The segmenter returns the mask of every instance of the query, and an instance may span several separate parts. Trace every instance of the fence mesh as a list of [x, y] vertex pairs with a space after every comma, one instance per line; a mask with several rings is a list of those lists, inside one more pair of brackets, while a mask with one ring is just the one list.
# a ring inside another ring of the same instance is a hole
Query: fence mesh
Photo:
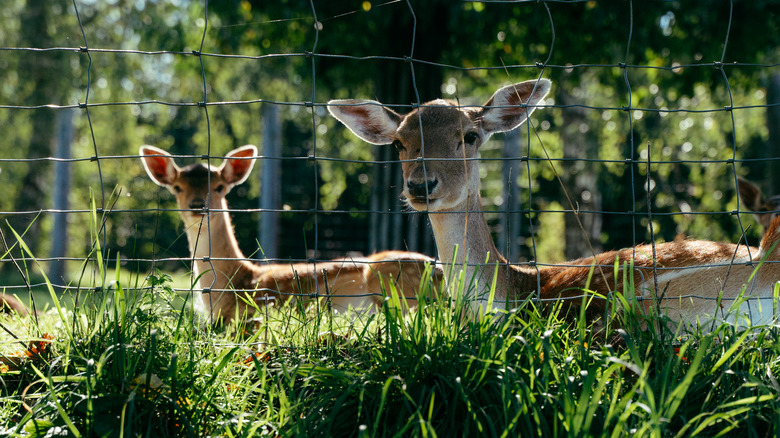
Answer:
[[[473, 106], [485, 101], [500, 84], [554, 76], [553, 92], [521, 131], [495, 138], [482, 149], [484, 210], [500, 249], [517, 266], [567, 266], [566, 260], [645, 242], [668, 241], [683, 236], [756, 245], [761, 233], [739, 201], [737, 176], [744, 175], [770, 190], [777, 190], [777, 132], [770, 119], [777, 114], [778, 51], [770, 34], [755, 38], [768, 46], [742, 50], [752, 30], [748, 16], [756, 7], [725, 1], [711, 7], [711, 17], [675, 16], [676, 5], [654, 2], [605, 3], [592, 1], [482, 2], [416, 4], [410, 1], [360, 2], [348, 5], [324, 5], [315, 1], [276, 8], [245, 1], [229, 6], [183, 1], [176, 10], [147, 2], [107, 5], [75, 1], [51, 12], [49, 25], [68, 30], [67, 47], [50, 37], [50, 46], [0, 46], [0, 57], [14, 77], [0, 104], [8, 131], [16, 120], [25, 128], [12, 135], [0, 161], [7, 187], [44, 186], [40, 199], [23, 190], [0, 210], [20, 235], [27, 231], [35, 258], [15, 248], [2, 259], [7, 278], [19, 271], [24, 281], [9, 280], [5, 291], [16, 292], [45, 286], [23, 268], [43, 261], [43, 270], [68, 262], [48, 278], [59, 292], [77, 287], [72, 271], [98, 245], [106, 264], [144, 272], [156, 266], [175, 271], [192, 265], [173, 198], [146, 179], [134, 141], [156, 142], [180, 161], [220, 165], [228, 150], [250, 141], [261, 146], [256, 172], [277, 172], [277, 181], [254, 178], [229, 198], [239, 244], [252, 263], [310, 263], [316, 266], [339, 256], [370, 264], [360, 257], [379, 250], [402, 249], [437, 255], [425, 214], [405, 210], [399, 199], [402, 185], [399, 164], [391, 148], [363, 145], [327, 115], [325, 104], [331, 98], [388, 98], [387, 105], [403, 114], [439, 94]], [[26, 83], [24, 64], [54, 60], [70, 69], [49, 74], [72, 76], [62, 99], [38, 101], [34, 94], [20, 92]], [[53, 115], [64, 123], [64, 141], [48, 134], [48, 142], [74, 143], [72, 153], [27, 149], [24, 138], [36, 135], [35, 114]], [[270, 106], [281, 113], [275, 127], [282, 149], [270, 154], [264, 143], [273, 128], [260, 126]], [[171, 32], [183, 33], [186, 50], [128, 49], [148, 45], [144, 38], [164, 46]], [[35, 166], [49, 173], [54, 162], [57, 174], [72, 172], [74, 181], [25, 179]], [[83, 236], [92, 210], [87, 189], [91, 190], [98, 219], [97, 239]], [[58, 204], [47, 188], [62, 181], [70, 203]], [[618, 35], [623, 39], [589, 53], [576, 50]], [[470, 53], [463, 40], [492, 51], [483, 57]], [[265, 228], [278, 221], [269, 241], [256, 224], [262, 214]], [[358, 31], [378, 27], [392, 33], [351, 34], [351, 25]], [[276, 205], [263, 204], [258, 191], [279, 197]], [[143, 25], [168, 27], [159, 35], [139, 30]], [[130, 41], [112, 40], [105, 33], [127, 34]], [[56, 242], [70, 242], [67, 249], [57, 249]], [[578, 13], [583, 22], [597, 27], [577, 26]], [[6, 231], [7, 247], [16, 240]], [[394, 46], [378, 39], [399, 39]], [[271, 52], [287, 43], [289, 51]], [[111, 69], [129, 69], [124, 77]], [[12, 12], [29, 16], [22, 6]], [[708, 40], [709, 47], [692, 46]]]

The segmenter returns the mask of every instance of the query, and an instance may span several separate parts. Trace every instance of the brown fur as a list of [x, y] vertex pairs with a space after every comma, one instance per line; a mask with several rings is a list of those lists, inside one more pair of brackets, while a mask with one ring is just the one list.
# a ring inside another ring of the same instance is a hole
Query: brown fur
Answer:
[[30, 309], [26, 306], [14, 296], [9, 294], [0, 294], [0, 313], [15, 313], [20, 316], [26, 316], [31, 313]]
[[[420, 289], [421, 274], [427, 264], [435, 265], [435, 260], [421, 254], [399, 251], [380, 252], [361, 259], [348, 259], [326, 262], [286, 264], [254, 264], [249, 262], [239, 249], [235, 236], [225, 197], [232, 187], [245, 181], [252, 169], [253, 158], [257, 152], [255, 146], [245, 146], [230, 152], [219, 167], [209, 167], [199, 164], [179, 168], [167, 152], [150, 146], [142, 146], [140, 152], [147, 174], [157, 184], [167, 188], [175, 195], [186, 230], [194, 265], [194, 272], [198, 277], [204, 303], [215, 321], [222, 319], [226, 322], [251, 313], [254, 306], [247, 306], [246, 300], [254, 300], [261, 306], [268, 302], [282, 302], [294, 297], [305, 300], [315, 297], [326, 297], [335, 310], [344, 310], [349, 307], [365, 307], [381, 303], [381, 293], [390, 281], [396, 282], [405, 297], [414, 298]], [[434, 283], [441, 280], [441, 274], [435, 269]]]
[[[328, 102], [328, 108], [332, 114], [362, 139], [375, 144], [394, 143], [399, 151], [404, 177], [404, 194], [411, 208], [428, 212], [436, 239], [441, 263], [452, 268], [465, 267], [467, 278], [475, 277], [478, 281], [473, 296], [483, 303], [497, 268], [496, 300], [514, 302], [536, 294], [543, 299], [581, 296], [592, 265], [596, 267], [587, 289], [604, 295], [624, 291], [622, 266], [633, 262], [633, 287], [645, 310], [658, 303], [672, 318], [693, 322], [702, 315], [719, 313], [714, 298], [722, 292], [727, 307], [747, 284], [746, 296], [765, 299], [772, 297], [772, 286], [780, 277], [780, 265], [772, 264], [763, 267], [751, 282], [750, 276], [764, 255], [770, 255], [770, 260], [777, 260], [777, 250], [768, 254], [769, 248], [780, 239], [780, 217], [771, 225], [776, 228], [765, 236], [760, 249], [726, 243], [691, 240], [639, 246], [568, 262], [563, 266], [533, 268], [508, 264], [495, 247], [481, 209], [478, 149], [492, 134], [517, 128], [543, 99], [550, 87], [550, 81], [541, 80], [515, 84], [501, 89], [482, 107], [460, 107], [450, 101], [437, 100], [426, 103], [405, 116], [385, 116], [391, 110], [374, 101], [346, 100]], [[754, 319], [768, 317], [766, 302], [760, 311], [754, 301], [740, 308]], [[594, 300], [588, 310], [588, 318], [595, 319], [604, 313], [604, 300]], [[581, 299], [565, 300], [564, 308], [577, 309]], [[616, 258], [622, 270], [616, 276], [613, 268]], [[525, 102], [528, 106], [517, 106], [517, 102]], [[656, 300], [661, 295], [669, 299]]]

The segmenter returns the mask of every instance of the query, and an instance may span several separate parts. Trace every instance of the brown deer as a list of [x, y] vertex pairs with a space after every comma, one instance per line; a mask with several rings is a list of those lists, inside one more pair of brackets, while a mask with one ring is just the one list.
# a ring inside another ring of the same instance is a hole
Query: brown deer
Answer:
[[[381, 293], [391, 280], [406, 297], [415, 297], [419, 291], [422, 274], [426, 264], [435, 265], [435, 260], [422, 254], [400, 251], [386, 251], [358, 259], [346, 259], [321, 263], [269, 264], [256, 265], [248, 261], [239, 248], [234, 232], [225, 196], [235, 186], [244, 182], [251, 172], [257, 152], [256, 146], [247, 145], [229, 152], [220, 166], [209, 166], [199, 163], [180, 168], [175, 163], [173, 157], [164, 150], [151, 146], [141, 146], [140, 154], [145, 170], [153, 182], [171, 191], [175, 196], [185, 228], [194, 265], [193, 269], [203, 296], [196, 298], [196, 305], [210, 310], [214, 322], [229, 322], [237, 315], [241, 317], [252, 311], [252, 306], [246, 306], [246, 297], [264, 301], [266, 296], [276, 301], [284, 301], [295, 295], [304, 299], [315, 293], [320, 297], [328, 296], [332, 307], [337, 310], [370, 306], [381, 303]], [[441, 275], [434, 271], [434, 284]], [[197, 303], [201, 297], [205, 302]]]
[[[622, 269], [616, 276], [613, 267], [617, 259], [622, 268], [633, 260], [634, 271], [625, 273], [635, 293], [646, 310], [658, 304], [673, 319], [693, 322], [707, 314], [716, 316], [717, 296], [722, 292], [726, 309], [746, 286], [745, 296], [753, 299], [743, 302], [739, 313], [747, 311], [753, 322], [768, 321], [773, 315], [771, 299], [773, 286], [780, 277], [780, 264], [765, 264], [751, 280], [750, 275], [764, 257], [771, 261], [778, 260], [779, 249], [774, 246], [780, 238], [780, 219], [775, 219], [761, 243], [761, 249], [725, 243], [691, 240], [638, 246], [569, 262], [566, 266], [534, 267], [509, 264], [497, 250], [482, 212], [478, 163], [479, 148], [494, 133], [513, 130], [522, 124], [547, 95], [551, 85], [548, 79], [513, 84], [500, 89], [482, 106], [467, 107], [442, 99], [427, 102], [404, 116], [378, 102], [369, 100], [333, 100], [328, 103], [329, 112], [361, 139], [376, 145], [393, 144], [398, 151], [402, 164], [404, 182], [403, 193], [410, 207], [418, 211], [427, 211], [436, 240], [440, 263], [451, 268], [464, 266], [467, 278], [475, 278], [475, 287], [467, 292], [477, 305], [485, 304], [495, 274], [495, 307], [524, 300], [536, 293], [543, 300], [569, 297], [564, 306], [577, 309], [592, 266], [596, 267], [587, 289], [605, 295], [613, 291], [624, 292], [624, 274]], [[587, 310], [589, 318], [597, 318], [604, 312], [604, 300], [595, 299]]]
[[14, 313], [20, 316], [26, 316], [30, 314], [31, 310], [26, 306], [17, 298], [13, 295], [4, 293], [0, 293], [0, 313], [8, 313], [12, 314]]
[[780, 195], [765, 197], [759, 187], [755, 184], [741, 177], [738, 177], [738, 190], [740, 195], [741, 201], [745, 207], [754, 213], [754, 216], [763, 228], [764, 232], [768, 230], [773, 219], [777, 216], [780, 209]]

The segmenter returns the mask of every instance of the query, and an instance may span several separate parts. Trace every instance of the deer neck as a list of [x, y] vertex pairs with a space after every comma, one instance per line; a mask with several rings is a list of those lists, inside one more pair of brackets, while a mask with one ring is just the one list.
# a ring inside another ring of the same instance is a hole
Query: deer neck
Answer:
[[452, 269], [457, 272], [463, 269], [465, 273], [465, 279], [467, 286], [474, 278], [478, 299], [482, 298], [492, 285], [494, 275], [498, 269], [495, 299], [500, 300], [505, 299], [509, 283], [521, 274], [507, 265], [506, 260], [498, 251], [494, 243], [488, 226], [481, 209], [481, 198], [477, 191], [471, 191], [464, 202], [455, 208], [428, 213], [436, 240], [439, 257], [445, 269]]
[[[194, 274], [199, 277], [200, 288], [225, 289], [233, 287], [244, 287], [244, 285], [235, 285], [231, 280], [235, 278], [237, 273], [248, 264], [238, 245], [235, 237], [231, 219], [227, 211], [218, 211], [202, 217], [187, 226], [187, 234], [191, 256], [194, 262]], [[221, 205], [218, 210], [227, 210], [227, 205]]]

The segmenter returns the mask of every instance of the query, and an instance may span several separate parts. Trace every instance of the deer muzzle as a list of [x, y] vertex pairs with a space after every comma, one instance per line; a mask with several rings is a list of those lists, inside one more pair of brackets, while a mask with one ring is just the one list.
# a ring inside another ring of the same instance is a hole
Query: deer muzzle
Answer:
[[202, 211], [205, 207], [205, 200], [201, 198], [194, 198], [189, 204], [189, 208], [193, 210], [200, 210]]
[[420, 183], [408, 180], [406, 189], [409, 196], [418, 200], [423, 200], [430, 197], [432, 193], [438, 185], [438, 179], [429, 179], [431, 180], [424, 181]]

